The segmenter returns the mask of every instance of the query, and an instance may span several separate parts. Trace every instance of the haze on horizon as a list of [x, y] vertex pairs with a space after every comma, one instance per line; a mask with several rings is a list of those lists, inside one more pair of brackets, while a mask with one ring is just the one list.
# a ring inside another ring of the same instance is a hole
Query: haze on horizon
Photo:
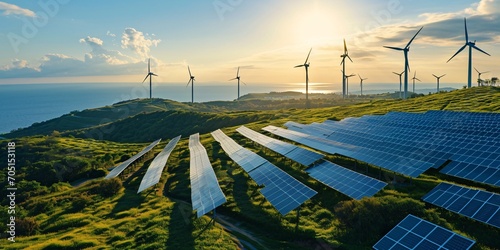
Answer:
[[[194, 71], [198, 82], [212, 83], [223, 82], [235, 77], [237, 66], [241, 67], [242, 80], [248, 83], [304, 83], [304, 69], [293, 69], [295, 65], [302, 63], [311, 47], [309, 81], [317, 83], [341, 83], [340, 64], [344, 37], [354, 63], [348, 62], [346, 74], [359, 74], [368, 79], [365, 83], [394, 83], [400, 81], [392, 72], [402, 71], [404, 67], [403, 53], [397, 53], [381, 46], [403, 47], [420, 27], [425, 27], [412, 44], [409, 54], [411, 76], [416, 69], [418, 78], [425, 82], [435, 82], [433, 75], [448, 74], [441, 81], [441, 88], [453, 83], [464, 85], [467, 79], [467, 53], [463, 52], [448, 63], [445, 62], [465, 43], [463, 20], [466, 16], [470, 40], [477, 40], [477, 46], [493, 56], [488, 56], [473, 50], [473, 66], [489, 73], [482, 75], [483, 80], [500, 75], [500, 69], [497, 57], [500, 53], [500, 0], [458, 0], [454, 2], [394, 0], [380, 1], [358, 0], [349, 2], [280, 0], [270, 2], [261, 0], [166, 1], [142, 2], [52, 0], [48, 1], [17, 1], [0, 1], [0, 18], [3, 25], [0, 29], [0, 45], [4, 49], [0, 58], [0, 83], [77, 82], [141, 82], [147, 72], [147, 59], [151, 58], [153, 72], [159, 75], [154, 82], [180, 83], [189, 81], [187, 65]], [[472, 83], [477, 83], [477, 75], [474, 71]]]

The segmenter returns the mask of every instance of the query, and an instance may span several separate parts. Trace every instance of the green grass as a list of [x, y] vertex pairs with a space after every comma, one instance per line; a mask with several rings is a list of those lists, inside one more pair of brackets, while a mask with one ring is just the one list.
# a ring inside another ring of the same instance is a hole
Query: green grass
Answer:
[[[343, 166], [390, 183], [387, 187], [372, 198], [354, 201], [312, 179], [303, 171], [303, 167], [251, 143], [233, 130], [241, 125], [257, 130], [270, 124], [280, 126], [288, 120], [306, 123], [370, 114], [383, 114], [390, 111], [421, 112], [428, 110], [447, 110], [489, 112], [500, 112], [500, 92], [498, 88], [484, 87], [430, 95], [408, 100], [375, 100], [324, 108], [304, 109], [285, 109], [269, 111], [235, 111], [227, 113], [159, 110], [126, 118], [100, 128], [116, 127], [109, 139], [121, 136], [135, 136], [131, 141], [148, 141], [139, 133], [125, 133], [134, 126], [154, 127], [163, 138], [172, 138], [176, 131], [184, 129], [184, 136], [171, 156], [163, 173], [159, 185], [140, 194], [136, 194], [140, 181], [153, 157], [168, 143], [167, 139], [122, 174], [124, 188], [112, 198], [105, 198], [95, 192], [102, 176], [79, 187], [70, 187], [67, 180], [48, 182], [41, 177], [50, 177], [49, 172], [54, 163], [74, 165], [70, 172], [62, 177], [78, 179], [100, 170], [104, 174], [113, 166], [142, 149], [148, 143], [129, 143], [69, 137], [55, 133], [48, 136], [19, 137], [15, 139], [19, 163], [18, 179], [24, 181], [23, 193], [18, 197], [19, 216], [35, 219], [38, 224], [36, 234], [29, 236], [19, 236], [16, 243], [5, 245], [6, 249], [160, 249], [165, 247], [172, 249], [238, 249], [237, 237], [258, 248], [279, 249], [307, 249], [325, 246], [344, 249], [370, 249], [375, 242], [409, 212], [476, 240], [475, 249], [494, 249], [500, 246], [499, 230], [440, 208], [421, 202], [421, 197], [442, 181], [480, 188], [499, 193], [500, 189], [444, 175], [433, 169], [413, 180], [394, 174], [352, 159], [329, 155], [328, 159]], [[301, 206], [299, 222], [294, 211], [282, 217], [259, 192], [257, 186], [241, 168], [232, 162], [208, 133], [219, 127], [239, 143], [257, 153], [319, 193]], [[197, 220], [190, 204], [189, 155], [187, 135], [203, 131], [200, 142], [205, 146], [222, 189], [228, 201], [216, 212], [255, 238], [258, 242], [240, 233], [226, 231], [218, 224], [207, 227], [211, 217], [205, 216]], [[0, 207], [0, 220], [6, 221], [5, 207]], [[197, 122], [208, 126], [209, 131], [191, 125]], [[1, 170], [0, 183], [5, 183], [5, 171]], [[85, 205], [76, 210], [75, 204]], [[161, 106], [159, 100], [155, 107]], [[5, 146], [5, 139], [0, 145]]]

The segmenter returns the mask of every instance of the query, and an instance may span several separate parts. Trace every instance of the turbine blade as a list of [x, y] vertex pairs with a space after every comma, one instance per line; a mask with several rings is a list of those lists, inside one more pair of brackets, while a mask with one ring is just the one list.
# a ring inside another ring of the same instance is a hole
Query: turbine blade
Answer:
[[239, 81], [245, 85], [247, 85], [245, 82], [241, 81]]
[[157, 74], [151, 73], [153, 76], [159, 76]]
[[489, 56], [491, 56], [491, 55], [477, 47], [478, 46], [472, 45], [473, 48]]
[[465, 45], [458, 50], [447, 62], [451, 61], [454, 57], [462, 51], [464, 50], [467, 45], [466, 43]]
[[361, 79], [359, 80], [363, 80], [359, 74], [358, 75], [358, 77]]
[[391, 73], [398, 75], [399, 75], [399, 73], [393, 72]]
[[491, 71], [485, 71], [487, 72], [482, 72], [481, 74], [489, 73]]
[[190, 84], [192, 79], [190, 79], [187, 84], [186, 87], [190, 85], [188, 84]]
[[150, 73], [151, 72], [150, 67], [150, 57], [148, 60], [148, 73]]
[[147, 75], [146, 76], [142, 82], [143, 84], [145, 81], [150, 75], [149, 74]]
[[190, 72], [190, 67], [188, 65], [188, 70], [190, 77], [192, 77], [191, 70]]
[[409, 41], [405, 48], [408, 48], [411, 44], [412, 42], [423, 28], [422, 26], [410, 41]]
[[421, 80], [417, 78], [414, 79], [421, 82]]
[[301, 67], [304, 67], [304, 65], [298, 65], [293, 68]]
[[352, 63], [354, 61], [351, 59], [349, 55], [346, 55], [349, 59]]
[[439, 77], [440, 78], [441, 78], [445, 76], [447, 74], [444, 74]]
[[482, 73], [478, 71], [477, 68], [474, 67], [475, 71], [479, 74], [480, 74]]
[[341, 61], [340, 65], [344, 64], [345, 62], [345, 55]]
[[396, 50], [397, 50], [401, 51], [405, 49], [401, 48], [388, 46], [382, 46], [385, 48]]
[[344, 43], [344, 54], [348, 53], [347, 52], [347, 48], [345, 39], [343, 39]]
[[240, 67], [238, 67], [237, 74], [236, 78], [237, 77], [239, 77], [239, 71]]
[[410, 70], [410, 66], [407, 55], [405, 58], [405, 63], [407, 66], [408, 71], [412, 71]]
[[431, 74], [436, 78], [440, 78], [434, 74]]
[[466, 18], [464, 18], [464, 22], [465, 32], [465, 38], [467, 44], [469, 41], [467, 27]]
[[416, 70], [414, 73], [414, 78], [416, 78]]
[[305, 61], [304, 65], [307, 64], [308, 60], [312, 50], [312, 48], [311, 48]]

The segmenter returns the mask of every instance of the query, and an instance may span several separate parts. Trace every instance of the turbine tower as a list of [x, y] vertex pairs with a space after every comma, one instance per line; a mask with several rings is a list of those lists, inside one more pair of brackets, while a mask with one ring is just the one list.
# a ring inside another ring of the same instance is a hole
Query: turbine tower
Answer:
[[312, 48], [311, 48], [305, 61], [304, 64], [299, 65], [295, 66], [295, 68], [302, 67], [306, 68], [305, 69], [306, 75], [306, 108], [309, 108], [308, 93], [308, 70], [310, 63], [308, 63], [308, 61], [310, 54], [312, 50]]
[[157, 75], [152, 72], [151, 73], [150, 66], [150, 59], [148, 59], [148, 73], [144, 79], [142, 83], [144, 83], [147, 78], [149, 77], [150, 93], [149, 98], [152, 99], [152, 76], [159, 76]]
[[[346, 86], [346, 96], [348, 99], [349, 95], [349, 78], [352, 77], [357, 76], [354, 74], [349, 74], [351, 75], [347, 75], [345, 76]], [[343, 75], [345, 75], [344, 71], [342, 71]]]
[[[241, 99], [240, 98], [240, 78], [239, 71], [240, 67], [238, 67], [237, 72], [237, 73], [236, 77], [229, 80], [229, 81], [236, 80], [238, 81], [238, 91], [237, 100]], [[241, 81], [242, 83], [246, 85], [245, 83]]]
[[346, 56], [351, 62], [353, 62], [349, 55], [348, 56], [348, 52], [345, 40], [344, 38], [344, 55], [343, 53], [340, 57], [342, 58], [341, 63], [342, 67], [343, 65], [342, 73], [343, 71], [342, 89], [343, 98], [347, 97], [346, 96], [347, 90], [346, 80], [346, 76], [344, 72], [345, 72], [345, 60]]
[[415, 80], [419, 81], [420, 83], [421, 81], [421, 80], [417, 78], [416, 77], [416, 70], [414, 73], [414, 77], [412, 78], [413, 82], [413, 92], [415, 95]]
[[410, 46], [412, 42], [419, 33], [423, 28], [424, 27], [421, 27], [411, 40], [408, 43], [404, 48], [393, 47], [387, 46], [383, 46], [383, 47], [404, 52], [405, 62], [405, 67], [404, 71], [405, 71], [404, 91], [404, 99], [408, 98], [407, 97], [408, 85], [408, 72], [410, 67], [409, 66], [408, 57], [408, 53], [410, 49]]
[[193, 104], [194, 102], [194, 86], [195, 76], [192, 75], [190, 69], [188, 65], [188, 70], [190, 77], [190, 78], [186, 86], [187, 87], [191, 82], [192, 101]]
[[479, 86], [481, 85], [482, 87], [482, 82], [481, 75], [485, 73], [489, 73], [489, 71], [483, 72], [478, 71], [475, 67], [474, 68], [478, 74], [478, 86]]
[[361, 92], [361, 96], [363, 96], [363, 81], [369, 79], [367, 78], [362, 78], [358, 73], [358, 75], [360, 79], [360, 84]]
[[451, 60], [468, 46], [469, 48], [468, 68], [468, 88], [472, 88], [472, 48], [473, 48], [489, 56], [491, 56], [491, 55], [477, 47], [476, 45], [476, 41], [472, 42], [473, 41], [469, 41], [468, 33], [467, 29], [466, 18], [464, 18], [465, 32], [465, 43], [447, 62], [447, 63]]
[[399, 84], [400, 82], [399, 89], [399, 98], [402, 98], [402, 75], [406, 72], [404, 71], [400, 73], [393, 72], [393, 74], [395, 74], [399, 76]]
[[441, 92], [440, 91], [440, 79], [446, 75], [447, 74], [444, 74], [440, 76], [438, 76], [434, 74], [432, 74], [437, 80], [437, 93]]

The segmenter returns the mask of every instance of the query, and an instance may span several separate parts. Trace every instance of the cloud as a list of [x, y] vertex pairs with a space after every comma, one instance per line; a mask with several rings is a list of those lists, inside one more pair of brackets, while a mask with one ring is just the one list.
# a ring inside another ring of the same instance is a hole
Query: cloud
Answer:
[[133, 28], [126, 28], [122, 35], [122, 48], [128, 48], [136, 53], [143, 59], [149, 57], [150, 47], [152, 46], [156, 46], [162, 41], [159, 39], [150, 39], [146, 38], [142, 32], [138, 31]]
[[31, 17], [35, 17], [36, 15], [33, 11], [19, 7], [19, 6], [3, 2], [0, 2], [0, 11], [4, 11], [2, 13], [2, 15], [6, 16], [11, 15], [15, 15]]
[[85, 54], [85, 59], [83, 60], [87, 63], [100, 64], [106, 64], [115, 65], [132, 63], [138, 61], [133, 58], [127, 56], [118, 51], [108, 50], [103, 47], [103, 41], [99, 38], [87, 36], [88, 37], [80, 39], [80, 43], [88, 44], [92, 50], [91, 52]]
[[112, 33], [109, 31], [107, 31], [106, 35], [112, 37], [116, 37], [116, 34]]

